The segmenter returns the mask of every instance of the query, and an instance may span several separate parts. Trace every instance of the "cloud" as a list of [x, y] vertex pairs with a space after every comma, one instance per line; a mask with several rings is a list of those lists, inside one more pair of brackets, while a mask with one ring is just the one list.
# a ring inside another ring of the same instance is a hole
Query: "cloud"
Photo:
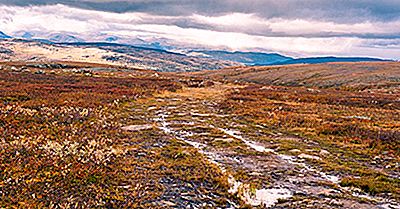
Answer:
[[400, 20], [389, 22], [368, 22], [370, 21], [359, 23], [338, 23], [327, 21], [323, 21], [300, 19], [284, 19], [280, 18], [264, 19], [253, 14], [232, 13], [227, 15], [214, 17], [208, 16], [195, 15], [191, 17], [194, 22], [203, 24], [213, 28], [214, 30], [225, 31], [234, 31], [257, 35], [275, 36], [306, 37], [349, 37], [372, 38], [380, 37], [381, 38], [388, 38], [399, 37], [400, 31]]
[[234, 32], [254, 35], [276, 37], [306, 37], [311, 38], [334, 37], [384, 38], [395, 38], [399, 37], [400, 31], [400, 20], [389, 22], [374, 22], [368, 21], [357, 23], [338, 23], [330, 21], [316, 20], [273, 18], [267, 19], [255, 14], [239, 13], [231, 13], [218, 16], [207, 16], [199, 14], [191, 14], [187, 16], [168, 16], [137, 12], [125, 13], [117, 13], [79, 9], [58, 4], [51, 6], [17, 7], [0, 6], [0, 17], [4, 25], [1, 27], [26, 28], [39, 27], [46, 28], [57, 31], [73, 31], [79, 33], [95, 30], [106, 29], [109, 27], [128, 26], [134, 24], [149, 24], [178, 26], [181, 28], [190, 28], [210, 30], [221, 32]]
[[0, 4], [22, 6], [63, 4], [75, 7], [87, 9], [122, 13], [129, 12], [140, 12], [152, 14], [174, 16], [187, 16], [193, 14], [199, 14], [207, 16], [218, 16], [230, 13], [238, 13], [255, 14], [263, 18], [304, 19], [322, 20], [336, 22], [349, 22], [380, 21], [391, 21], [400, 19], [400, 1], [396, 0], [336, 0], [332, 1], [322, 0], [247, 0], [180, 0], [82, 0], [80, 1], [74, 0], [0, 0]]
[[[47, 4], [40, 6], [12, 6], [0, 5], [0, 30], [10, 34], [23, 34], [23, 31], [29, 31], [39, 38], [44, 38], [53, 33], [67, 33], [89, 41], [102, 41], [109, 36], [118, 36], [120, 42], [134, 44], [141, 41], [157, 41], [178, 46], [193, 47], [203, 47], [217, 49], [271, 51], [294, 55], [308, 56], [325, 55], [353, 55], [372, 56], [390, 58], [400, 58], [400, 53], [398, 49], [400, 37], [400, 20], [396, 19], [389, 21], [367, 20], [359, 22], [349, 21], [345, 22], [326, 19], [299, 18], [293, 18], [278, 15], [267, 17], [256, 12], [245, 7], [240, 10], [212, 15], [211, 12], [196, 11], [196, 5], [187, 4], [190, 12], [177, 12], [173, 15], [160, 12], [150, 12], [138, 11], [119, 13], [78, 8], [60, 4], [51, 5], [57, 1], [19, 1], [26, 5]], [[118, 1], [106, 0], [104, 1], [84, 1], [88, 4], [102, 4], [109, 3], [113, 5]], [[161, 3], [174, 5], [177, 1], [166, 0]], [[229, 1], [230, 5], [237, 5], [240, 1]], [[64, 1], [71, 4], [77, 1]], [[261, 4], [266, 1], [253, 1]], [[156, 2], [151, 0], [145, 2], [152, 3]], [[284, 3], [277, 6], [285, 7]], [[14, 4], [18, 4], [17, 0]]]

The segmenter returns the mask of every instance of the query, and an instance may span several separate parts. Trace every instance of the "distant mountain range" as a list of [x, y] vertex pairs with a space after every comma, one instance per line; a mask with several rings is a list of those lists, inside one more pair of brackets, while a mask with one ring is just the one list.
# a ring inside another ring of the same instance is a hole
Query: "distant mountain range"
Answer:
[[[40, 32], [33, 32], [21, 31], [13, 34], [18, 38], [43, 42], [49, 44], [59, 43], [66, 44], [71, 44], [88, 45], [92, 44], [104, 47], [108, 45], [115, 47], [115, 44], [120, 44], [125, 47], [130, 46], [139, 47], [156, 50], [163, 53], [177, 53], [191, 57], [206, 58], [210, 58], [215, 60], [228, 61], [235, 63], [240, 63], [247, 66], [260, 66], [277, 65], [300, 64], [313, 64], [333, 62], [366, 62], [391, 61], [376, 58], [360, 57], [328, 57], [294, 58], [275, 53], [249, 52], [243, 52], [239, 51], [233, 52], [221, 50], [207, 50], [185, 49], [179, 49], [173, 46], [169, 46], [163, 42], [161, 43], [156, 41], [148, 42], [142, 39], [132, 40], [131, 44], [124, 43], [125, 40], [119, 37], [105, 34], [96, 35], [95, 40], [99, 40], [101, 41], [87, 42], [85, 40], [70, 34], [56, 33], [37, 35], [42, 38], [37, 38], [36, 34], [40, 34]], [[5, 39], [14, 38], [0, 31], [0, 39]]]
[[73, 35], [62, 33], [56, 33], [44, 34], [34, 31], [35, 32], [23, 31], [19, 31], [13, 34], [14, 35], [13, 37], [9, 36], [7, 37], [10, 38], [18, 38], [20, 39], [33, 40], [48, 43], [68, 43], [83, 42], [86, 40], [77, 37]]
[[248, 66], [261, 66], [278, 65], [301, 64], [315, 64], [337, 62], [369, 62], [392, 61], [390, 60], [385, 60], [377, 58], [361, 57], [332, 57], [334, 56], [326, 57], [322, 57], [300, 58], [296, 59], [291, 57], [286, 56], [275, 53], [244, 52], [215, 51], [194, 51], [200, 56], [206, 56], [214, 59], [238, 62]]
[[52, 42], [59, 43], [71, 43], [80, 42], [84, 42], [84, 40], [76, 37], [72, 35], [68, 35], [60, 33], [56, 33], [54, 34], [50, 34], [48, 38], [46, 39]]
[[235, 51], [237, 52], [221, 51], [192, 51], [201, 54], [199, 55], [204, 54], [205, 56], [220, 60], [225, 60], [237, 62], [242, 63], [246, 65], [271, 65], [269, 64], [284, 62], [293, 60], [293, 58], [285, 56], [275, 53], [271, 53], [249, 52], [241, 52]]
[[244, 52], [215, 51], [195, 51], [197, 56], [204, 56], [215, 59], [229, 61], [238, 62], [248, 66], [263, 66], [278, 65], [301, 64], [315, 64], [337, 62], [373, 62], [394, 61], [392, 60], [386, 60], [377, 58], [361, 57], [332, 57], [334, 56], [326, 57], [296, 58], [286, 56], [275, 53]]
[[0, 39], [8, 39], [13, 37], [7, 35], [4, 33], [0, 31]]

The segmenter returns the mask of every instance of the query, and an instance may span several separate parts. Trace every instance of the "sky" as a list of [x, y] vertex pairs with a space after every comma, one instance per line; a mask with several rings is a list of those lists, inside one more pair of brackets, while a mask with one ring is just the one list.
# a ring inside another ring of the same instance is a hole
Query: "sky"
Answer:
[[87, 41], [102, 41], [109, 37], [118, 37], [118, 42], [132, 44], [147, 42], [159, 42], [165, 45], [171, 45], [183, 48], [197, 48], [251, 51], [276, 52], [296, 57], [325, 56], [365, 56], [395, 59], [400, 60], [400, 0], [234, 0], [80, 0], [0, 0], [0, 30], [9, 35], [22, 36], [25, 32], [29, 32], [36, 38], [46, 38], [59, 33], [71, 35]]

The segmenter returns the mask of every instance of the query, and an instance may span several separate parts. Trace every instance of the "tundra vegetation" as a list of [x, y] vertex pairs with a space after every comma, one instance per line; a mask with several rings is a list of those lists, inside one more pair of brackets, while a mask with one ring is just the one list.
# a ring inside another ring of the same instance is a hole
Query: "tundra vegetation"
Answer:
[[[353, 68], [358, 72], [370, 68], [370, 74], [357, 80], [338, 76], [325, 75], [326, 69], [317, 65], [309, 66], [312, 80], [302, 79], [295, 69], [306, 71], [308, 66], [293, 66], [293, 74], [289, 73], [290, 67], [284, 67], [289, 82], [280, 82], [278, 77], [268, 82], [269, 75], [261, 81], [248, 72], [262, 71], [260, 75], [268, 74], [272, 69], [231, 69], [190, 74], [162, 73], [95, 64], [66, 62], [57, 64], [1, 63], [0, 80], [0, 207], [9, 208], [239, 208], [266, 207], [289, 208], [329, 207], [358, 208], [398, 207], [400, 202], [400, 145], [400, 94], [396, 89], [400, 86], [398, 64], [356, 64], [340, 64], [339, 68]], [[378, 73], [371, 68], [386, 71]]]

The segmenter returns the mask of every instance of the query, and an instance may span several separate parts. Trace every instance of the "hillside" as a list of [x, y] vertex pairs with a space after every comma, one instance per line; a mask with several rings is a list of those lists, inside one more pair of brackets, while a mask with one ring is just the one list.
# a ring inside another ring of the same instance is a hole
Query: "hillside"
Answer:
[[198, 53], [214, 58], [214, 59], [225, 60], [241, 63], [247, 65], [270, 65], [276, 63], [282, 63], [288, 61], [293, 60], [293, 58], [285, 56], [275, 53], [270, 53], [248, 52], [241, 52], [235, 51], [237, 52], [221, 51], [192, 51]]
[[[65, 33], [43, 33], [39, 31], [22, 31], [15, 32], [12, 37], [5, 34], [0, 31], [0, 39], [10, 39], [15, 38], [15, 41], [7, 40], [10, 42], [25, 42], [36, 43], [46, 45], [53, 45], [53, 47], [66, 46], [72, 46], [102, 48], [107, 47], [107, 50], [123, 54], [125, 56], [105, 57], [107, 62], [114, 62], [114, 64], [127, 65], [148, 69], [171, 72], [176, 71], [193, 71], [221, 69], [230, 66], [263, 66], [278, 65], [301, 64], [313, 64], [335, 62], [378, 62], [391, 61], [376, 58], [362, 57], [320, 57], [294, 58], [276, 53], [251, 52], [243, 51], [232, 51], [205, 49], [194, 49], [171, 45], [153, 40], [146, 41], [139, 38], [124, 40], [117, 36], [109, 36], [105, 34], [93, 34], [94, 41], [88, 42], [75, 34]], [[144, 50], [147, 54], [154, 52], [149, 58], [156, 60], [160, 57], [155, 53], [160, 53], [161, 60], [154, 62], [141, 60]], [[45, 54], [41, 56], [52, 58], [51, 54]], [[176, 55], [180, 56], [163, 56], [163, 54]], [[181, 56], [190, 57], [189, 60]], [[75, 59], [71, 61], [85, 61]], [[164, 62], [167, 58], [168, 63]], [[95, 62], [101, 62], [101, 59]]]
[[[183, 54], [173, 53], [164, 50], [109, 43], [53, 43], [47, 40], [17, 40], [4, 40], [0, 41], [0, 46], [3, 51], [10, 51], [15, 52], [12, 56], [2, 53], [0, 56], [1, 60], [16, 61], [39, 61], [43, 62], [62, 61], [84, 62], [104, 64], [110, 64], [118, 66], [125, 66], [162, 72], [178, 72], [197, 71], [205, 69], [210, 70], [220, 69], [231, 66], [237, 66], [242, 64], [234, 62], [219, 60], [210, 58], [189, 56]], [[57, 35], [53, 36], [56, 41], [63, 41], [67, 42], [75, 40], [73, 37]]]
[[337, 88], [370, 89], [380, 89], [383, 91], [399, 91], [400, 81], [400, 63], [396, 62], [367, 62], [365, 63], [332, 63], [324, 64], [302, 65], [269, 66], [265, 67], [239, 67], [229, 68], [218, 71], [206, 71], [193, 73], [192, 75], [207, 78], [222, 79], [230, 81], [250, 82], [259, 84], [268, 85], [301, 86], [327, 88], [332, 87]]
[[320, 57], [298, 58], [294, 58], [275, 53], [246, 52], [242, 52], [236, 51], [237, 52], [221, 51], [191, 51], [191, 53], [195, 53], [199, 56], [209, 57], [220, 60], [224, 60], [237, 62], [249, 66], [261, 66], [278, 65], [301, 64], [316, 64], [323, 63], [346, 62], [377, 62], [390, 61], [377, 58], [359, 57]]
[[390, 61], [377, 58], [359, 57], [312, 57], [310, 58], [304, 58], [292, 59], [284, 61], [272, 63], [272, 65], [280, 65], [299, 64], [316, 64], [325, 63], [344, 62], [377, 62]]

